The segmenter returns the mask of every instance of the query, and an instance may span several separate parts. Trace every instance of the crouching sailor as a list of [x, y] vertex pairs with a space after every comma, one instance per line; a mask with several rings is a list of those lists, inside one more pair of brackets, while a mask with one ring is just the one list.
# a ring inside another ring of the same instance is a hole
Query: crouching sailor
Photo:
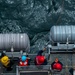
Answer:
[[52, 70], [61, 71], [62, 69], [63, 64], [57, 59], [59, 58], [56, 58], [54, 62], [51, 64]]
[[3, 66], [4, 67], [5, 67], [7, 71], [11, 71], [12, 69], [13, 61], [11, 60], [10, 59], [5, 53], [2, 53], [0, 57], [0, 61]]
[[45, 57], [45, 56], [42, 55], [42, 53], [47, 49], [45, 48], [42, 50], [40, 50], [35, 58], [34, 62], [36, 66], [37, 65], [47, 65], [47, 61]]
[[21, 55], [23, 56], [21, 57], [19, 62], [19, 66], [26, 66], [30, 65], [30, 58], [25, 55]]

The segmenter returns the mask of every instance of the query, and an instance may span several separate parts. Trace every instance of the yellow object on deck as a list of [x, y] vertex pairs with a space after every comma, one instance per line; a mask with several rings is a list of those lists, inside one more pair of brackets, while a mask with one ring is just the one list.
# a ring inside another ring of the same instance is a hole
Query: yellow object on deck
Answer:
[[0, 60], [1, 63], [6, 67], [8, 67], [8, 65], [10, 62], [10, 60], [8, 56], [3, 56]]

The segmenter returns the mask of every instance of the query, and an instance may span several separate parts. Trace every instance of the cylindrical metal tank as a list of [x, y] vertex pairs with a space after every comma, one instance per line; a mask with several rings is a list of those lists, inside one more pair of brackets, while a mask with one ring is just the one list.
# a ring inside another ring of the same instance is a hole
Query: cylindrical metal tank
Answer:
[[30, 51], [30, 43], [28, 35], [24, 33], [20, 34], [15, 34], [11, 33], [13, 34], [0, 34], [0, 52], [2, 50], [11, 51], [11, 47], [13, 47], [15, 52], [18, 51], [22, 50], [28, 52]]
[[57, 42], [62, 43], [66, 43], [67, 41], [67, 37], [68, 39], [68, 41], [71, 43], [75, 43], [75, 26], [71, 25], [69, 26], [52, 26], [50, 30], [50, 40], [51, 40], [57, 43]]

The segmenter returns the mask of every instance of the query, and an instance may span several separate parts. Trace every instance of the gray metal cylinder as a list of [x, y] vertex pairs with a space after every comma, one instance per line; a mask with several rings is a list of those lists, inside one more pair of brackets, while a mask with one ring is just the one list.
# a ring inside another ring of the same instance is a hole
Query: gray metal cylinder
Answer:
[[30, 43], [28, 35], [24, 33], [22, 34], [15, 34], [11, 33], [13, 34], [0, 34], [0, 52], [2, 50], [11, 51], [11, 47], [15, 48], [14, 49], [14, 51], [18, 51], [22, 50], [28, 52], [30, 51]]
[[55, 42], [63, 43], [67, 42], [67, 37], [68, 39], [68, 40], [70, 43], [74, 43], [75, 41], [75, 26], [71, 25], [69, 26], [52, 26], [51, 30], [50, 31], [50, 40], [54, 41]]

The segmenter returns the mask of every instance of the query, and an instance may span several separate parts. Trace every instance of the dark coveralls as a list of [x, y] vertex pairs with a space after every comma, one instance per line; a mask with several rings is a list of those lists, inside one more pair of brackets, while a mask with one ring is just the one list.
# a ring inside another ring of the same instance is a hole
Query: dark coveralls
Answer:
[[[37, 55], [38, 56], [42, 56], [42, 53], [45, 51], [41, 50], [40, 50]], [[44, 60], [43, 64], [40, 65], [47, 65], [47, 60], [45, 58], [45, 62]], [[34, 62], [36, 66], [36, 61], [34, 61]]]
[[69, 71], [71, 75], [73, 75], [73, 70], [75, 69], [71, 68]]

